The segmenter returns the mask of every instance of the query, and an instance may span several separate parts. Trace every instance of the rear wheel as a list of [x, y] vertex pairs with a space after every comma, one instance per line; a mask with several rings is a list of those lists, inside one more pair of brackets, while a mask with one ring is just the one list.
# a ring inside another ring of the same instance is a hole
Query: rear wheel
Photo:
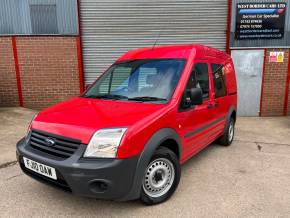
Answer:
[[164, 147], [162, 147], [156, 151], [146, 169], [144, 177], [142, 186], [141, 197], [140, 196], [141, 201], [148, 205], [151, 205], [161, 203], [167, 200], [173, 194], [177, 187], [179, 182], [180, 178], [181, 171], [179, 162], [177, 157], [175, 153]]
[[218, 144], [225, 146], [227, 146], [231, 145], [234, 138], [235, 128], [235, 120], [231, 117], [227, 124], [226, 125], [224, 133], [221, 137], [217, 140]]

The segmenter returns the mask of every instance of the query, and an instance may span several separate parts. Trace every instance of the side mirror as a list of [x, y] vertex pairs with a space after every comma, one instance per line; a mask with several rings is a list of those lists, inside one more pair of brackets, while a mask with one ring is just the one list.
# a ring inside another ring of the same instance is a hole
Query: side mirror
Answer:
[[185, 109], [192, 107], [194, 105], [201, 105], [203, 102], [202, 94], [202, 90], [199, 88], [192, 88], [186, 92], [183, 97], [182, 104], [182, 108]]
[[190, 91], [191, 104], [194, 105], [201, 105], [203, 103], [203, 99], [202, 92], [201, 88], [192, 88]]

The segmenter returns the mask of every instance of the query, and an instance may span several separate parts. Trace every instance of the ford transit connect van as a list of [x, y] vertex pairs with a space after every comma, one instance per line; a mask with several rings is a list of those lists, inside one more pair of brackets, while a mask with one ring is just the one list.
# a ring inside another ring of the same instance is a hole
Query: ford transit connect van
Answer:
[[215, 141], [224, 146], [228, 146], [233, 142], [237, 103], [237, 91], [234, 67], [230, 56], [221, 51], [200, 45], [180, 45], [176, 46], [164, 46], [140, 49], [128, 52], [121, 57], [105, 72], [80, 96], [48, 108], [37, 114], [29, 126], [27, 135], [17, 143], [17, 156], [21, 169], [28, 175], [40, 181], [60, 188], [78, 195], [103, 199], [124, 200], [140, 199], [147, 204], [154, 204], [163, 202], [169, 198], [177, 188], [181, 174], [180, 165], [211, 143]]

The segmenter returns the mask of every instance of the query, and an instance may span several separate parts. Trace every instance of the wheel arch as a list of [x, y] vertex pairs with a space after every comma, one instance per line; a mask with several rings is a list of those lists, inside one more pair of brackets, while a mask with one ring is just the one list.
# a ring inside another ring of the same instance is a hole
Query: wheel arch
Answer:
[[223, 135], [226, 129], [227, 124], [233, 116], [234, 119], [236, 123], [236, 118], [237, 114], [236, 109], [234, 106], [231, 106], [229, 110], [227, 115], [226, 116], [226, 123], [223, 133]]
[[178, 144], [176, 140], [171, 138], [170, 138], [168, 139], [167, 139], [160, 144], [156, 149], [156, 150], [160, 148], [160, 147], [164, 147], [167, 148], [175, 153], [179, 161], [181, 157], [181, 149], [180, 149]]
[[228, 112], [227, 117], [227, 121], [231, 120], [230, 119], [230, 118], [234, 118], [235, 122], [236, 120], [237, 115], [236, 108], [233, 106], [231, 106]]
[[171, 128], [162, 128], [153, 134], [144, 147], [142, 153], [141, 153], [136, 167], [134, 179], [132, 188], [130, 192], [123, 200], [131, 200], [139, 198], [141, 191], [142, 182], [145, 170], [150, 161], [150, 160], [157, 149], [162, 146], [168, 148], [177, 154], [179, 160], [180, 160], [182, 153], [181, 141], [179, 136], [175, 130]]

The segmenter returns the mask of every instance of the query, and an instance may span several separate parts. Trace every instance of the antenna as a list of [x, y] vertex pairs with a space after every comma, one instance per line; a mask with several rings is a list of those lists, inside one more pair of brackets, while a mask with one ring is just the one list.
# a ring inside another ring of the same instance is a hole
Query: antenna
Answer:
[[152, 51], [154, 49], [156, 45], [159, 40], [161, 32], [161, 30], [159, 30], [159, 32], [152, 47]]
[[160, 36], [163, 31], [165, 27], [165, 25], [163, 25], [160, 29], [158, 34], [152, 47], [152, 51], [154, 49], [160, 38]]

